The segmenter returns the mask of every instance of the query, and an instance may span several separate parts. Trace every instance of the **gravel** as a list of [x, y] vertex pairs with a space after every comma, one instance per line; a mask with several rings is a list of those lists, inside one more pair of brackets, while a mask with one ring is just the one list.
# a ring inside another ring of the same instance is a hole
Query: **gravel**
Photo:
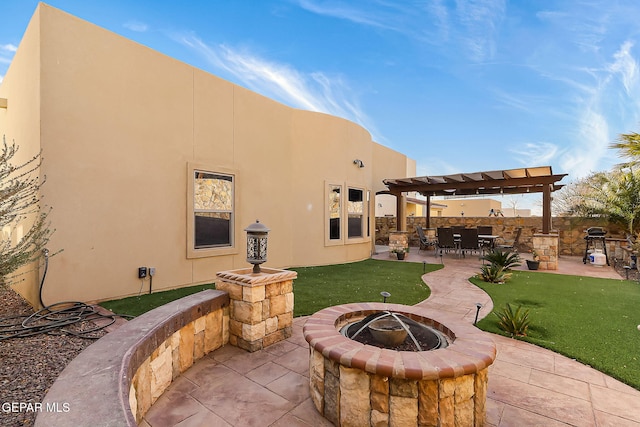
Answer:
[[[29, 406], [20, 410], [19, 404], [32, 404], [31, 409], [37, 408], [34, 404], [42, 402], [45, 395], [58, 376], [70, 361], [95, 340], [65, 334], [57, 335], [40, 334], [35, 336], [0, 340], [0, 427], [33, 426], [37, 412], [30, 410]], [[16, 315], [30, 315], [35, 311], [22, 297], [12, 290], [0, 284], [0, 325], [6, 323], [1, 320]], [[75, 327], [82, 329], [93, 326], [92, 322], [82, 322]], [[101, 331], [97, 335], [103, 335], [107, 332]]]

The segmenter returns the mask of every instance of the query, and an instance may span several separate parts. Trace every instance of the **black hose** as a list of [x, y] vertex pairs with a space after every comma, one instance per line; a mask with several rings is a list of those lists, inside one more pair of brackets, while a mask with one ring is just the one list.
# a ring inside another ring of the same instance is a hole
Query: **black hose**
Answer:
[[[24, 315], [17, 315], [4, 318], [0, 318], [0, 341], [7, 339], [33, 336], [44, 333], [51, 335], [57, 335], [68, 334], [84, 338], [97, 339], [101, 337], [95, 333], [114, 323], [117, 317], [133, 317], [124, 315], [111, 314], [107, 315], [98, 312], [96, 306], [74, 301], [60, 302], [47, 306], [43, 303], [42, 292], [48, 268], [49, 251], [44, 248], [44, 270], [40, 284], [39, 295], [40, 304], [43, 308], [28, 316]], [[69, 328], [73, 325], [83, 322], [104, 320], [108, 322], [89, 329], [83, 329], [81, 324], [75, 328]]]

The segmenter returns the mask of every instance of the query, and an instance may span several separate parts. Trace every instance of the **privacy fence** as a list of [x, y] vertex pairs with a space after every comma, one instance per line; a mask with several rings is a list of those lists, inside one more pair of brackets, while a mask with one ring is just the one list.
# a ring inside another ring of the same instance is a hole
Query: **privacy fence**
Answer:
[[[584, 255], [586, 230], [590, 227], [602, 227], [608, 231], [607, 236], [608, 247], [611, 255], [621, 256], [614, 249], [626, 246], [626, 237], [624, 228], [616, 224], [612, 224], [605, 220], [596, 218], [564, 217], [553, 217], [552, 222], [552, 231], [559, 234], [559, 245], [560, 255]], [[430, 222], [430, 228], [458, 226], [473, 227], [480, 225], [488, 225], [493, 227], [493, 233], [507, 240], [513, 240], [517, 227], [523, 227], [519, 243], [519, 252], [529, 252], [532, 248], [532, 238], [534, 234], [542, 232], [542, 217], [431, 217]], [[388, 245], [389, 237], [389, 231], [396, 231], [397, 217], [376, 217], [376, 245]], [[426, 227], [426, 217], [407, 217], [407, 227], [411, 246], [418, 246], [418, 236], [415, 230], [416, 226]]]

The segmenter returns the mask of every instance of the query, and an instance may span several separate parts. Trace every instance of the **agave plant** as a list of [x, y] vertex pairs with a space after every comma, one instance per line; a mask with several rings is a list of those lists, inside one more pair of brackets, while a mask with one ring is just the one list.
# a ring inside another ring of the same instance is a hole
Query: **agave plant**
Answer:
[[511, 273], [501, 266], [497, 264], [493, 263], [491, 264], [483, 265], [479, 274], [479, 278], [486, 282], [493, 283], [504, 283], [511, 277]]
[[514, 267], [521, 266], [521, 259], [518, 253], [498, 250], [494, 250], [484, 256], [484, 259], [493, 265], [497, 265], [501, 267], [505, 270], [509, 270]]
[[505, 308], [500, 312], [493, 313], [499, 318], [498, 326], [499, 328], [512, 336], [526, 336], [530, 324], [529, 315], [529, 310], [520, 306], [514, 311], [510, 304], [506, 304]]

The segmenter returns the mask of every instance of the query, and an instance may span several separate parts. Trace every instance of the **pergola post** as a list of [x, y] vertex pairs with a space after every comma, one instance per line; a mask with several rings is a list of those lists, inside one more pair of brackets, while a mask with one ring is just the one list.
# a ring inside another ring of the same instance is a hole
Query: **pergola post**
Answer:
[[426, 227], [424, 228], [430, 228], [430, 220], [431, 204], [430, 195], [426, 195], [426, 207], [425, 205], [426, 213], [425, 211]]
[[543, 201], [542, 230], [542, 234], [549, 234], [551, 229], [551, 184], [546, 184], [548, 185], [544, 185], [543, 192]]
[[396, 203], [397, 223], [396, 227], [397, 231], [406, 231], [407, 226], [406, 225], [406, 196], [402, 193], [393, 193], [396, 197]]

